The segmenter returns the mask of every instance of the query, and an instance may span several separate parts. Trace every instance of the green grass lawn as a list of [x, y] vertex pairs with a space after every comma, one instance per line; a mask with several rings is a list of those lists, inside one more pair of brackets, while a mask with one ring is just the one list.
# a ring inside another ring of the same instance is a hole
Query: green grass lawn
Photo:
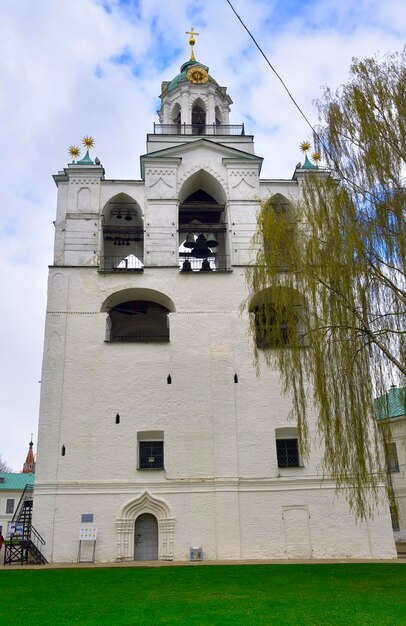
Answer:
[[383, 564], [248, 565], [164, 567], [160, 568], [103, 568], [44, 570], [15, 570], [8, 568], [0, 571], [0, 624], [6, 626], [18, 625], [31, 626], [87, 625], [180, 624], [230, 624], [321, 625], [325, 626], [347, 624], [379, 626], [406, 624], [406, 564]]

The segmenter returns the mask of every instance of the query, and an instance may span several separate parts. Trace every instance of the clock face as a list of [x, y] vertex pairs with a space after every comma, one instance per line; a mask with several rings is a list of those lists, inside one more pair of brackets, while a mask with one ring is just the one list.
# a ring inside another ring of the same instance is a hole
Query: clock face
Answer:
[[204, 68], [195, 66], [188, 69], [187, 75], [186, 75], [189, 81], [193, 83], [203, 84], [208, 82], [209, 76], [207, 70]]

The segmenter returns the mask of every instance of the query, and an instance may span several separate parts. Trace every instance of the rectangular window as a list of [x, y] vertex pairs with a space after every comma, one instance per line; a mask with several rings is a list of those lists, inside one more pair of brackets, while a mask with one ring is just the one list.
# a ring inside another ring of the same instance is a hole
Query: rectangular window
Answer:
[[390, 472], [399, 472], [399, 464], [397, 452], [396, 443], [395, 442], [391, 442], [386, 445], [386, 459], [388, 468]]
[[163, 469], [164, 465], [164, 446], [163, 441], [139, 441], [139, 469]]
[[391, 518], [392, 528], [394, 531], [398, 531], [400, 529], [398, 517], [396, 509], [394, 507], [390, 507], [390, 512]]
[[14, 512], [14, 506], [15, 500], [13, 499], [7, 499], [6, 504], [6, 514], [13, 514]]
[[300, 467], [299, 456], [298, 439], [277, 439], [276, 442], [278, 467]]

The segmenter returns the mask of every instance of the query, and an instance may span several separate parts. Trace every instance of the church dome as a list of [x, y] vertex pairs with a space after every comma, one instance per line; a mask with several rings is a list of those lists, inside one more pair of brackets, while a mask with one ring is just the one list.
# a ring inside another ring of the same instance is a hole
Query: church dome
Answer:
[[161, 82], [161, 108], [157, 111], [161, 126], [159, 132], [182, 134], [187, 133], [201, 135], [210, 127], [210, 133], [213, 134], [213, 126], [227, 126], [229, 122], [229, 112], [232, 102], [225, 87], [221, 87], [209, 73], [209, 67], [196, 60], [193, 48], [195, 44], [195, 31], [192, 29], [186, 33], [191, 35], [189, 41], [191, 48], [190, 58], [181, 65], [179, 73], [170, 80]]
[[[189, 69], [193, 66], [203, 67], [204, 69], [208, 70], [207, 66], [200, 63], [194, 59], [191, 59], [183, 64], [180, 69], [180, 73], [176, 76], [168, 83], [166, 87], [167, 91], [171, 91], [177, 87], [181, 82], [188, 80], [187, 74]], [[218, 85], [218, 84], [209, 74], [208, 78], [208, 82]]]

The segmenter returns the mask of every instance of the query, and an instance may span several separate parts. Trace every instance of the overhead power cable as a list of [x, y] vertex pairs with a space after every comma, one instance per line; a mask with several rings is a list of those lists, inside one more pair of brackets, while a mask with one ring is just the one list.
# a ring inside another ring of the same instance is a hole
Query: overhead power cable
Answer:
[[293, 103], [312, 131], [314, 137], [319, 143], [334, 164], [334, 168], [341, 178], [344, 181], [358, 193], [360, 192], [364, 195], [370, 198], [373, 202], [380, 201], [377, 195], [373, 193], [369, 190], [362, 187], [356, 182], [348, 178], [342, 171], [338, 162], [334, 157], [326, 144], [317, 132], [291, 93], [289, 89], [280, 75], [273, 66], [257, 41], [236, 11], [230, 0], [226, 0], [235, 15], [252, 40], [270, 68], [275, 74], [279, 80]]
[[227, 2], [239, 21], [248, 34], [263, 57], [271, 69], [275, 74], [283, 86], [289, 97], [312, 131], [319, 141], [321, 140], [315, 129], [297, 102], [291, 93], [289, 89], [280, 75], [277, 71], [273, 66], [264, 52], [250, 31], [236, 11], [232, 4], [230, 0], [227, 0]]

